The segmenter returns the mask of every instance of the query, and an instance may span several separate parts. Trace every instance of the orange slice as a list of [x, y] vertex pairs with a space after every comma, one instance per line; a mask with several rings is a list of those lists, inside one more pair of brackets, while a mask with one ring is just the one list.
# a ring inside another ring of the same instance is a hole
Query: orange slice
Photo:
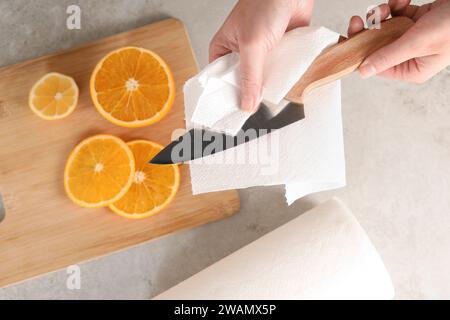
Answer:
[[38, 116], [47, 120], [55, 120], [64, 118], [73, 112], [77, 104], [79, 91], [75, 82], [72, 78], [62, 74], [56, 73], [48, 73], [35, 83], [30, 92], [29, 97], [29, 105], [32, 111]]
[[133, 155], [127, 144], [118, 138], [110, 135], [97, 135], [86, 139], [77, 145], [70, 155], [67, 161], [64, 174], [64, 184], [67, 195], [78, 205], [91, 208], [106, 206], [120, 199], [127, 191], [130, 187], [133, 181], [135, 168], [135, 164]]
[[108, 120], [117, 125], [127, 127], [140, 127], [152, 124], [162, 119], [171, 109], [175, 95], [175, 89], [174, 80], [169, 66], [155, 53], [145, 49], [134, 47], [125, 47], [110, 53], [97, 64], [91, 77], [90, 86], [91, 96], [96, 109]]
[[174, 198], [178, 190], [180, 182], [180, 177], [178, 165], [157, 165], [149, 164], [148, 161], [162, 149], [162, 146], [152, 142], [143, 140], [138, 140], [127, 143], [135, 157], [136, 169], [132, 185], [126, 194], [119, 200], [109, 206], [113, 211], [122, 216], [127, 218], [138, 219], [147, 217], [156, 214], [165, 208]]

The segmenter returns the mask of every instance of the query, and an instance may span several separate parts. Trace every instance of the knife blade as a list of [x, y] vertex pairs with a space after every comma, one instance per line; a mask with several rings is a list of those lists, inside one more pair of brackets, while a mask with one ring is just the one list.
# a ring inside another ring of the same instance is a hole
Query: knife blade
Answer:
[[192, 129], [168, 145], [153, 158], [150, 162], [152, 164], [176, 164], [208, 156], [237, 146], [255, 139], [291, 124], [304, 119], [305, 115], [303, 105], [291, 102], [284, 107], [277, 115], [273, 116], [269, 108], [263, 103], [261, 103], [258, 110], [245, 122], [243, 126], [235, 136], [228, 135], [223, 133], [215, 132], [204, 129]]

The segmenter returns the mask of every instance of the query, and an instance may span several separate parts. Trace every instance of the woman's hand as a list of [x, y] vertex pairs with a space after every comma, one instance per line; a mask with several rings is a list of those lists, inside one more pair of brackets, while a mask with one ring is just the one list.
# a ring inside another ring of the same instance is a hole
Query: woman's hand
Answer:
[[[389, 0], [388, 4], [379, 5], [382, 21], [390, 16], [407, 16], [415, 21], [415, 25], [411, 28], [399, 39], [393, 43], [382, 48], [367, 58], [359, 69], [361, 76], [367, 78], [377, 74], [386, 77], [410, 82], [421, 83], [426, 81], [446, 67], [450, 65], [450, 0], [437, 0], [431, 3], [420, 6], [410, 4], [411, 0]], [[350, 21], [349, 30], [349, 36], [359, 32], [364, 29], [363, 19], [355, 15]]]
[[210, 62], [232, 51], [239, 52], [241, 65], [241, 108], [246, 111], [255, 112], [261, 99], [264, 63], [267, 54], [280, 40], [286, 31], [309, 24], [313, 7], [313, 0], [240, 0], [210, 43], [209, 56]]

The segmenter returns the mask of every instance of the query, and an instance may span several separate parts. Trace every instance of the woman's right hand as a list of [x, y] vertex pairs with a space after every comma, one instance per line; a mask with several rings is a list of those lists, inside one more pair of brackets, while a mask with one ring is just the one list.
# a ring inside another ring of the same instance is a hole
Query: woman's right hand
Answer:
[[[389, 0], [389, 3], [380, 5], [381, 19], [384, 20], [391, 16], [405, 16], [414, 20], [415, 24], [401, 38], [389, 45], [382, 48], [367, 58], [359, 68], [361, 76], [365, 78], [377, 75], [409, 82], [422, 83], [450, 65], [450, 0], [437, 0], [431, 3], [420, 6], [410, 4], [411, 0]], [[349, 25], [349, 36], [364, 30], [364, 22], [359, 16], [353, 16]]]

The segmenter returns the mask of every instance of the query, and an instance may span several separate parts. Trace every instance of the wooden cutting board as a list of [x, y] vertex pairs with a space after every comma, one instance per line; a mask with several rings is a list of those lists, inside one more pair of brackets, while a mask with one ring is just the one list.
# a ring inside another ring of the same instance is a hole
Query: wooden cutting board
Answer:
[[[186, 30], [179, 20], [169, 19], [97, 41], [77, 48], [0, 69], [0, 192], [3, 196], [6, 213], [5, 219], [0, 224], [0, 287], [148, 241], [175, 231], [200, 225], [229, 216], [239, 210], [239, 198], [236, 191], [205, 194], [197, 196], [192, 196], [188, 166], [183, 166], [180, 189], [173, 203], [161, 213], [152, 217], [137, 221], [128, 220], [114, 214], [107, 209], [88, 209], [77, 207], [65, 195], [63, 185], [63, 170], [68, 153], [79, 141], [93, 134], [106, 133], [117, 135], [126, 141], [144, 138], [164, 144], [169, 143], [172, 131], [177, 128], [184, 128], [184, 117], [182, 88], [185, 81], [198, 72]], [[96, 63], [107, 53], [117, 48], [132, 45], [154, 50], [172, 67], [177, 89], [175, 104], [170, 114], [157, 124], [145, 128], [135, 129], [122, 128], [109, 123], [94, 108], [89, 95], [89, 77]], [[80, 99], [76, 111], [66, 119], [50, 122], [41, 119], [32, 114], [27, 104], [28, 93], [33, 83], [46, 73], [52, 71], [59, 72], [73, 77], [80, 88]]]

